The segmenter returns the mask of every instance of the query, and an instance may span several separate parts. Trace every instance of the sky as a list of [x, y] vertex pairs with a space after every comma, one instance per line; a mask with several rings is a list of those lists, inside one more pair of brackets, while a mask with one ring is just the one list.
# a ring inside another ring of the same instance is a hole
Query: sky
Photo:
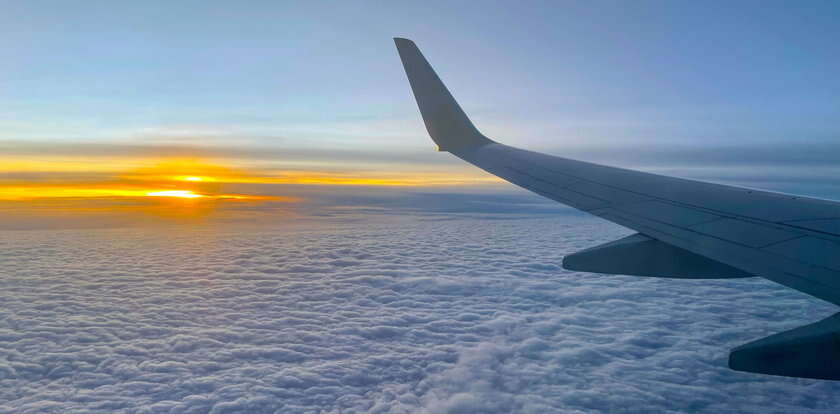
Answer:
[[840, 96], [840, 3], [828, 1], [541, 1], [293, 2], [267, 1], [0, 1], [0, 294], [0, 412], [39, 413], [510, 413], [697, 413], [836, 412], [840, 390], [835, 382], [759, 375], [728, 370], [728, 350], [745, 343], [822, 319], [837, 311], [834, 306], [760, 278], [696, 281], [578, 273], [561, 268], [564, 255], [627, 236], [628, 230], [514, 187], [436, 149], [426, 133], [391, 38], [413, 38], [483, 134], [508, 145], [589, 161], [723, 183], [839, 200]]
[[435, 150], [425, 132], [391, 39], [397, 35], [414, 39], [483, 133], [506, 144], [575, 158], [707, 180], [829, 198], [840, 198], [836, 177], [840, 56], [837, 2], [585, 2], [250, 2], [246, 5], [215, 1], [115, 2], [8, 1], [0, 18], [0, 32], [8, 46], [0, 50], [0, 183], [0, 200], [7, 211], [61, 201], [61, 209], [127, 202], [158, 205], [147, 195], [202, 195], [220, 205], [250, 201], [270, 204], [312, 201], [313, 186], [326, 191], [381, 191], [442, 189], [508, 191], [500, 181]]

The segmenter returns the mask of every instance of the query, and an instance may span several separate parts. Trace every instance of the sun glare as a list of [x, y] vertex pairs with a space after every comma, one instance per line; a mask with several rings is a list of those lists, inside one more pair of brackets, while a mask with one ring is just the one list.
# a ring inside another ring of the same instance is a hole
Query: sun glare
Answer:
[[146, 194], [147, 196], [164, 197], [169, 197], [192, 198], [197, 198], [204, 197], [203, 195], [197, 194], [191, 191], [185, 190], [169, 190], [163, 191], [150, 192]]

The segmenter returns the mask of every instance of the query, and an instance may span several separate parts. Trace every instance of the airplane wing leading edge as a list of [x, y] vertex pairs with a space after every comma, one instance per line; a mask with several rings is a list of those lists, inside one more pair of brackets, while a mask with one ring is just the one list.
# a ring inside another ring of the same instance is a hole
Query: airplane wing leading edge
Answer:
[[[407, 39], [395, 38], [396, 45], [427, 130], [438, 147], [488, 172], [535, 193], [637, 231], [632, 236], [566, 256], [562, 264], [566, 269], [601, 273], [701, 279], [759, 276], [835, 304], [840, 304], [840, 203], [830, 201], [701, 182], [600, 165], [518, 149], [498, 143], [481, 134], [455, 100], [414, 43]], [[839, 314], [816, 323], [736, 347], [730, 355], [730, 367], [737, 370], [777, 375], [840, 380], [840, 318]]]

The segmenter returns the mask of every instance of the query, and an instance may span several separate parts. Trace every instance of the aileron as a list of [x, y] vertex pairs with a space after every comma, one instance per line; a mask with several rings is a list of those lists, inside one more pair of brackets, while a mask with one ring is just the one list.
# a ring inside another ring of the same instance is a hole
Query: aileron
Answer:
[[840, 236], [840, 218], [830, 218], [828, 219], [802, 220], [785, 222], [784, 224], [794, 227], [829, 234], [835, 236]]
[[824, 267], [835, 270], [840, 271], [840, 244], [828, 240], [812, 237], [802, 237], [772, 245], [764, 249], [765, 251], [776, 253], [801, 262]]

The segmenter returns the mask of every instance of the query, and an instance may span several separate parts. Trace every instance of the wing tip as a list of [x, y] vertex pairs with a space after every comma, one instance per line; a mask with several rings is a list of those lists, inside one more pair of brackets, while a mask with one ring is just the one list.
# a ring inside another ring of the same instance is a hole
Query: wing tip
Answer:
[[394, 41], [412, 90], [429, 134], [438, 147], [438, 151], [452, 152], [476, 148], [493, 142], [478, 131], [440, 79], [415, 43], [409, 39], [401, 37], [393, 37]]
[[395, 43], [398, 48], [403, 47], [417, 47], [414, 41], [411, 40], [407, 38], [399, 37], [394, 37], [393, 39]]

